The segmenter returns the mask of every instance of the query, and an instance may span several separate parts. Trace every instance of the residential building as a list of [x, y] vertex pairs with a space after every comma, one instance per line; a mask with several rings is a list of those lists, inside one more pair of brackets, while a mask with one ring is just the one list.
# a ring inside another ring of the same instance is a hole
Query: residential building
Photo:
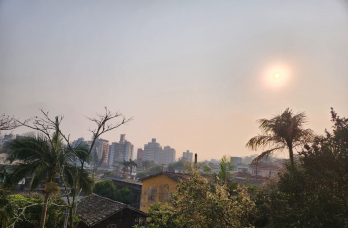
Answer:
[[188, 149], [186, 152], [183, 152], [183, 160], [187, 161], [188, 162], [192, 163], [193, 159], [193, 154], [191, 151], [190, 153]]
[[175, 159], [176, 153], [175, 149], [174, 149], [169, 146], [165, 146], [163, 149], [161, 154], [160, 155], [160, 164], [169, 164], [175, 162]]
[[[109, 147], [109, 141], [107, 140], [98, 138], [97, 140], [96, 138], [93, 148], [96, 150], [98, 157], [99, 160], [102, 159], [102, 166], [104, 167], [108, 167], [108, 163]], [[93, 141], [89, 141], [87, 142], [91, 147], [92, 142]]]
[[127, 228], [131, 228], [145, 220], [149, 215], [135, 208], [120, 202], [114, 201], [108, 198], [102, 197], [96, 194], [92, 194], [80, 200], [78, 204], [76, 213], [79, 218], [80, 222], [78, 223], [77, 228], [120, 228], [118, 227]]
[[72, 146], [76, 146], [82, 143], [87, 143], [82, 136], [81, 138], [79, 138], [76, 140], [72, 142]]
[[162, 149], [159, 143], [157, 143], [155, 138], [153, 138], [152, 141], [145, 145], [144, 146], [144, 160], [155, 161], [153, 162], [159, 163], [160, 161], [160, 156]]
[[120, 141], [118, 142], [113, 142], [110, 147], [110, 154], [109, 165], [110, 167], [114, 167], [115, 165], [115, 163], [120, 163], [124, 161], [128, 161], [128, 160], [133, 158], [133, 144], [126, 140], [125, 138], [125, 134], [121, 134], [120, 137]]
[[275, 176], [280, 169], [278, 166], [274, 165], [263, 164], [261, 165], [252, 165], [252, 174], [255, 175], [265, 177], [263, 178]]
[[249, 165], [240, 164], [236, 166], [236, 171], [241, 172], [251, 173], [252, 171], [251, 166]]
[[137, 150], [137, 160], [143, 160], [144, 156], [144, 150], [140, 148]]
[[237, 166], [241, 164], [242, 164], [242, 158], [240, 157], [232, 157], [231, 156], [230, 161], [233, 166], [233, 170], [237, 170]]
[[7, 135], [4, 135], [4, 139], [3, 137], [4, 141], [10, 141], [16, 138], [16, 136], [11, 133]]
[[0, 139], [0, 148], [2, 148], [2, 147], [5, 143], [10, 141], [16, 138], [16, 136], [10, 133], [11, 134], [6, 135], [6, 134], [2, 137]]
[[190, 178], [190, 176], [185, 174], [176, 173], [168, 172], [161, 172], [156, 174], [145, 177], [140, 179], [142, 182], [142, 190], [140, 208], [141, 211], [148, 213], [149, 209], [149, 206], [157, 202], [165, 203], [169, 203], [172, 197], [172, 193], [176, 193], [176, 186], [179, 180], [184, 180]]

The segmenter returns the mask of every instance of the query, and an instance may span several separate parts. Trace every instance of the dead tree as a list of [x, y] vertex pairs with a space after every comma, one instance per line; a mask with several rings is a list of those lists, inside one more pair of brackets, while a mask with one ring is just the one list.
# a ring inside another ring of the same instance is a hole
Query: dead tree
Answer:
[[[40, 132], [48, 138], [51, 143], [52, 139], [52, 131], [58, 131], [61, 136], [64, 140], [67, 145], [67, 149], [73, 154], [74, 154], [80, 165], [78, 168], [76, 161], [75, 164], [77, 174], [84, 172], [84, 168], [88, 158], [92, 155], [93, 148], [96, 140], [103, 134], [107, 132], [111, 131], [119, 127], [128, 123], [133, 118], [127, 118], [118, 112], [114, 113], [110, 111], [105, 106], [105, 112], [102, 114], [96, 114], [96, 117], [91, 118], [87, 116], [87, 118], [96, 125], [93, 129], [88, 129], [93, 135], [91, 144], [89, 148], [86, 156], [80, 157], [74, 149], [70, 140], [70, 134], [66, 134], [61, 130], [60, 125], [65, 116], [57, 116], [54, 118], [49, 117], [49, 113], [41, 110], [42, 117], [38, 117], [38, 116], [22, 121], [14, 119], [17, 126], [21, 125]], [[76, 176], [73, 181], [72, 184], [68, 184], [64, 177], [64, 167], [61, 167], [61, 171], [60, 173], [61, 179], [64, 183], [65, 191], [70, 212], [69, 215], [69, 227], [74, 227], [73, 220], [76, 211], [77, 203], [77, 198], [81, 192], [79, 178]], [[72, 200], [70, 200], [69, 196], [72, 196]], [[121, 119], [118, 121], [114, 120]]]
[[0, 117], [0, 131], [3, 130], [12, 130], [18, 127], [19, 125], [16, 120], [12, 115], [12, 117], [8, 115], [2, 114]]

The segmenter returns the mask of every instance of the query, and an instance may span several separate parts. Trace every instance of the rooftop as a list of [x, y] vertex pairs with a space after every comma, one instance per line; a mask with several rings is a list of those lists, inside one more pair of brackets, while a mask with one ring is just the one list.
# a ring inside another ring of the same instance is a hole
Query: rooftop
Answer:
[[179, 173], [167, 172], [159, 172], [159, 173], [147, 176], [139, 179], [140, 180], [142, 181], [150, 178], [158, 176], [163, 174], [164, 175], [173, 180], [177, 182], [180, 180], [185, 180], [191, 177], [189, 176], [191, 175]]
[[113, 177], [104, 177], [100, 179], [103, 180], [114, 180], [124, 182], [133, 184], [142, 185], [142, 183], [138, 181], [128, 178], [123, 178], [115, 177], [111, 176]]
[[82, 199], [78, 203], [77, 212], [76, 212], [82, 222], [83, 222], [88, 226], [92, 226], [109, 217], [127, 208], [131, 210], [135, 211], [141, 214], [145, 217], [149, 215], [128, 205], [100, 196], [96, 194], [92, 194]]

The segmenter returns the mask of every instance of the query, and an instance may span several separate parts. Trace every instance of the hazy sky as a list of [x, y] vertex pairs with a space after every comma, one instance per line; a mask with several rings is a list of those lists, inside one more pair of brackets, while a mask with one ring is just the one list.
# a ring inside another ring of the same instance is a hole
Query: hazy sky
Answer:
[[[53, 116], [60, 114], [65, 116], [63, 128], [73, 138], [83, 137], [88, 139], [92, 136], [85, 130], [93, 126], [84, 116], [94, 116], [96, 112], [102, 112], [104, 106], [134, 118], [129, 124], [103, 136], [110, 141], [118, 141], [122, 132], [135, 146], [135, 152], [154, 137], [163, 146], [168, 145], [176, 149], [177, 157], [181, 157], [183, 151], [188, 150], [198, 154], [198, 160], [219, 158], [223, 155], [244, 156], [256, 153], [245, 148], [246, 141], [258, 133], [257, 119], [270, 117], [288, 107], [296, 111], [305, 111], [310, 119], [307, 126], [319, 133], [330, 127], [330, 106], [342, 116], [348, 116], [348, 2], [343, 0], [269, 1], [256, 0], [252, 1], [155, 1], [147, 0], [131, 1], [31, 1], [1, 0], [0, 5], [0, 112], [23, 118], [38, 115], [41, 107]], [[13, 133], [27, 133], [28, 129], [20, 128]], [[272, 76], [278, 72], [282, 75], [277, 80]]]

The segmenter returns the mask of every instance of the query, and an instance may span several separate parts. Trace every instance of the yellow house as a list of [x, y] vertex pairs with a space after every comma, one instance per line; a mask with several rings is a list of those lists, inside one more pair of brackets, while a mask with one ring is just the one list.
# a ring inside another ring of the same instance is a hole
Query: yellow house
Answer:
[[172, 193], [176, 192], [176, 186], [179, 180], [187, 179], [188, 175], [178, 173], [164, 172], [160, 172], [160, 173], [148, 176], [140, 179], [142, 182], [142, 190], [141, 197], [140, 210], [147, 213], [149, 212], [149, 206], [154, 203], [159, 202], [165, 203], [169, 203], [172, 197]]

